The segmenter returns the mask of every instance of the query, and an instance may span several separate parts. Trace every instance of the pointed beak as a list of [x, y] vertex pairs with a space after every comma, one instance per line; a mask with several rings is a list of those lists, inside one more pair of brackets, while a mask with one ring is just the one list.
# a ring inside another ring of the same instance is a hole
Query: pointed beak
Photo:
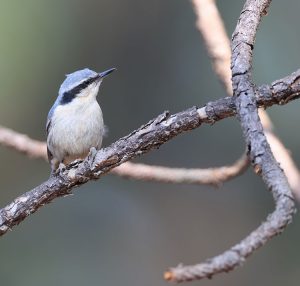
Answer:
[[113, 68], [109, 69], [103, 72], [99, 73], [100, 78], [104, 78], [105, 77], [111, 73], [116, 70], [116, 68]]

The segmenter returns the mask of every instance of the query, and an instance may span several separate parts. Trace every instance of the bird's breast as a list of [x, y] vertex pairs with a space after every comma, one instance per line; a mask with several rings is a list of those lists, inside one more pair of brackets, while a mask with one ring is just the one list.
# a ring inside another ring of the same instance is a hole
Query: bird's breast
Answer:
[[69, 104], [58, 106], [55, 110], [51, 122], [51, 130], [48, 136], [48, 140], [51, 140], [52, 150], [53, 155], [60, 160], [67, 156], [75, 156], [82, 157], [80, 155], [88, 153], [91, 147], [100, 148], [101, 146], [104, 128], [102, 112], [96, 100], [91, 100], [87, 101], [86, 99], [80, 100], [75, 99]]

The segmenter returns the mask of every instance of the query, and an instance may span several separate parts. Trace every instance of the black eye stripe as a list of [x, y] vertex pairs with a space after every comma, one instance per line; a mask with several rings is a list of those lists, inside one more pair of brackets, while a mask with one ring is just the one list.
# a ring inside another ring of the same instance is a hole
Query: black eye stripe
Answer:
[[86, 80], [80, 84], [69, 91], [65, 92], [62, 97], [60, 103], [62, 105], [64, 105], [72, 101], [76, 96], [76, 95], [80, 93], [80, 91], [86, 88], [92, 83], [99, 79], [99, 78], [98, 74], [96, 77], [92, 78], [90, 78]]
[[86, 88], [87, 87], [92, 83], [96, 81], [99, 77], [100, 76], [96, 76], [98, 77], [90, 78], [86, 80], [76, 87], [71, 90], [75, 89], [74, 90], [78, 88], [80, 89], [79, 91]]

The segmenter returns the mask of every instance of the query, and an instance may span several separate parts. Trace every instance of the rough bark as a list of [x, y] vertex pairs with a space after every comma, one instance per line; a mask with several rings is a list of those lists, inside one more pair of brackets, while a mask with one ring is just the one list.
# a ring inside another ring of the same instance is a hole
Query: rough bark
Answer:
[[[115, 167], [135, 157], [158, 147], [184, 131], [195, 129], [204, 123], [213, 123], [236, 114], [235, 101], [234, 97], [227, 97], [207, 103], [205, 107], [199, 108], [194, 107], [182, 112], [172, 115], [166, 112], [144, 125], [127, 136], [120, 139], [108, 147], [98, 151], [96, 155], [88, 157], [86, 160], [70, 165], [65, 169], [39, 186], [15, 199], [12, 203], [0, 210], [0, 235], [4, 234], [14, 226], [18, 224], [31, 214], [35, 212], [40, 208], [54, 199], [71, 193], [72, 189], [91, 180], [100, 178], [100, 176], [106, 173]], [[285, 104], [299, 97], [300, 93], [300, 69], [294, 73], [269, 85], [265, 85], [259, 88], [256, 96], [257, 106], [263, 107], [267, 107], [277, 104]]]

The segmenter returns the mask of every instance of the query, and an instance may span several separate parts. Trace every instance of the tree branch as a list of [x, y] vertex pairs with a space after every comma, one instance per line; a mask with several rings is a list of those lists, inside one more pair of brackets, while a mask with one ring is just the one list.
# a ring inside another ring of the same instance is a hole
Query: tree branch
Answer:
[[223, 84], [228, 95], [232, 95], [232, 87], [231, 76], [230, 63], [231, 57], [230, 42], [225, 29], [224, 24], [220, 15], [218, 9], [216, 5], [215, 0], [191, 0], [194, 8], [195, 13], [197, 16], [197, 20], [196, 25], [203, 38], [207, 51], [211, 59], [212, 63], [213, 69], [222, 84]]
[[47, 157], [46, 144], [43, 142], [31, 139], [27, 135], [18, 133], [10, 129], [0, 126], [0, 145], [13, 149], [30, 157], [35, 158], [42, 158], [46, 160], [47, 160]]
[[203, 169], [197, 168], [173, 168], [158, 166], [149, 166], [149, 165], [127, 162], [116, 168], [111, 171], [121, 176], [136, 180], [151, 181], [166, 183], [180, 184], [184, 183], [189, 184], [203, 184], [219, 186], [220, 184], [229, 180], [244, 172], [247, 168], [249, 164], [248, 162], [248, 158], [246, 155], [241, 157], [238, 161], [233, 163], [231, 166], [227, 166]]
[[[171, 183], [209, 184], [215, 185], [219, 185], [223, 182], [227, 181], [236, 176], [246, 169], [247, 162], [245, 157], [240, 159], [232, 165], [219, 168], [211, 168], [207, 169], [193, 168], [189, 169], [183, 168], [173, 168], [157, 166], [150, 166], [142, 164], [126, 163], [118, 167], [114, 168], [111, 172], [117, 175], [138, 180], [148, 180], [160, 182]], [[258, 92], [257, 101], [258, 105], [266, 108], [274, 104], [284, 104], [294, 99], [299, 97], [300, 89], [300, 69], [285, 78], [278, 80], [269, 85], [264, 85], [258, 88]], [[44, 142], [31, 139], [27, 135], [21, 134], [7, 128], [0, 126], [0, 144], [25, 154], [30, 157], [37, 158], [41, 158], [47, 160], [46, 149], [46, 145]], [[219, 101], [213, 102], [207, 104], [207, 110], [211, 117], [211, 123], [217, 121], [228, 113], [228, 116], [233, 116], [235, 112], [234, 102], [229, 98], [224, 98]], [[293, 172], [294, 168], [289, 167], [293, 162], [288, 160], [289, 154], [285, 155], [281, 152], [275, 152], [280, 155], [280, 161], [284, 170], [289, 174], [291, 185], [298, 189], [298, 172]], [[217, 110], [222, 106], [220, 112]], [[204, 114], [207, 112], [202, 108]], [[214, 109], [217, 111], [215, 115]], [[281, 143], [279, 141], [276, 146]]]
[[[209, 55], [212, 61], [213, 68], [219, 79], [224, 86], [229, 96], [232, 95], [231, 73], [230, 66], [231, 55], [230, 42], [225, 29], [223, 21], [217, 7], [215, 0], [192, 0], [193, 5], [197, 18], [197, 23], [196, 25], [202, 36]], [[264, 110], [260, 109], [259, 112], [259, 116], [267, 136], [267, 140], [275, 157], [282, 167], [288, 179], [288, 181], [296, 198], [300, 200], [300, 173], [290, 154], [277, 136], [273, 133], [272, 123], [268, 115]], [[245, 162], [241, 167], [248, 162], [247, 156], [243, 155]], [[242, 158], [236, 161], [241, 162]], [[241, 173], [236, 172], [236, 176]]]
[[[214, 168], [177, 168], [130, 163], [125, 163], [111, 171], [111, 173], [130, 179], [171, 183], [206, 184], [219, 185], [241, 174], [246, 170], [249, 163], [248, 156], [245, 154], [233, 164], [229, 166], [218, 167]], [[231, 55], [228, 36], [227, 37], [223, 22], [217, 8], [214, 0], [192, 0], [197, 17], [197, 26], [202, 35], [213, 64], [214, 69], [219, 78], [224, 85], [229, 95], [232, 93], [231, 81], [230, 60]], [[300, 199], [300, 176], [296, 166], [288, 152], [280, 141], [271, 131], [271, 123], [266, 114], [261, 111], [262, 122], [265, 130], [269, 130], [267, 138], [275, 155], [276, 159], [280, 162], [288, 177], [289, 182], [296, 196]], [[30, 157], [47, 159], [45, 143], [31, 139], [26, 135], [20, 134], [4, 127], [0, 128], [0, 144], [24, 153]]]
[[264, 15], [271, 1], [269, 0], [247, 0], [239, 18], [237, 26], [232, 38], [232, 71], [233, 89], [236, 106], [237, 116], [240, 122], [254, 170], [262, 176], [263, 180], [272, 194], [276, 205], [275, 209], [260, 226], [241, 242], [225, 252], [203, 263], [191, 266], [178, 266], [165, 273], [165, 278], [176, 282], [187, 281], [208, 277], [221, 272], [227, 272], [242, 264], [246, 258], [276, 235], [280, 234], [287, 225], [291, 222], [295, 209], [293, 198], [286, 177], [276, 161], [267, 142], [262, 125], [259, 119], [256, 100], [256, 90], [252, 82], [251, 74], [252, 66], [252, 54], [257, 28], [262, 16]]
[[[197, 108], [195, 107], [171, 116], [166, 112], [144, 125], [127, 136], [120, 139], [106, 148], [99, 150], [95, 156], [90, 156], [83, 161], [68, 165], [66, 169], [55, 176], [50, 178], [39, 186], [15, 199], [12, 203], [0, 210], [0, 235], [4, 234], [10, 229], [21, 222], [27, 217], [56, 198], [70, 194], [73, 188], [92, 180], [98, 179], [103, 175], [124, 162], [158, 147], [165, 143], [169, 140], [183, 132], [194, 129], [205, 123], [211, 124], [218, 121], [236, 114], [235, 101], [233, 97], [227, 97], [207, 103], [205, 107]], [[300, 97], [300, 69], [298, 71], [284, 78], [269, 85], [265, 85], [260, 88], [256, 98], [258, 107], [268, 107], [275, 104], [285, 104], [292, 100]]]

